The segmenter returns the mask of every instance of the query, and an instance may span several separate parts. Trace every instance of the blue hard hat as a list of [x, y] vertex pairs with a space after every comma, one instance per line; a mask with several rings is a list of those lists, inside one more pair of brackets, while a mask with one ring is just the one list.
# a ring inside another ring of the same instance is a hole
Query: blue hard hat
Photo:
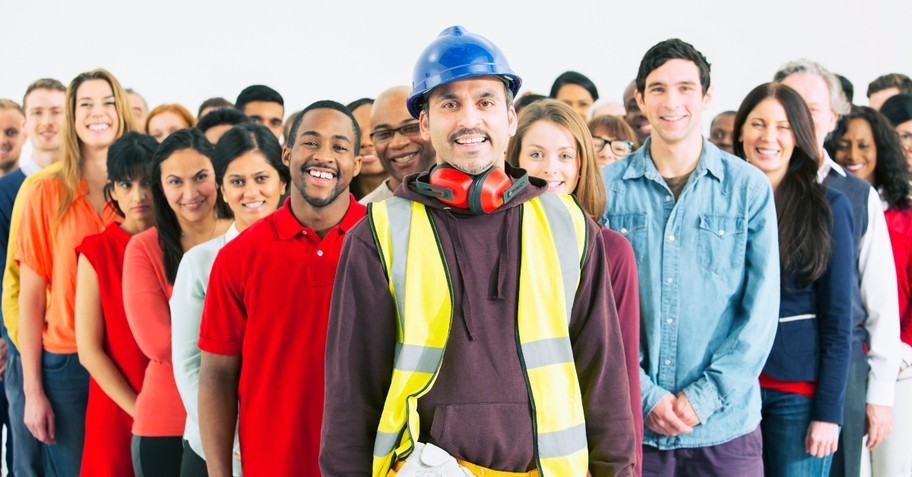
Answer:
[[511, 69], [505, 56], [497, 46], [482, 36], [469, 32], [460, 26], [453, 26], [444, 30], [420, 55], [413, 72], [412, 90], [407, 100], [408, 111], [414, 118], [418, 118], [423, 102], [430, 91], [438, 86], [462, 79], [483, 76], [497, 76], [507, 81], [515, 97], [523, 81]]

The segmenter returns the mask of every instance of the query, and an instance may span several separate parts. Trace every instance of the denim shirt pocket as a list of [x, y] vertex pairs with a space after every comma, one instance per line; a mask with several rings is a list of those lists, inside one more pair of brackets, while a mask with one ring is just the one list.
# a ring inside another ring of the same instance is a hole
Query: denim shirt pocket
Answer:
[[637, 264], [640, 265], [645, 257], [648, 246], [647, 222], [648, 214], [644, 212], [642, 213], [608, 214], [607, 217], [608, 221], [606, 225], [611, 229], [625, 237], [630, 242], [635, 254]]
[[716, 275], [729, 276], [733, 270], [738, 270], [738, 276], [743, 265], [746, 246], [746, 221], [743, 217], [713, 214], [701, 214], [699, 218], [697, 244], [697, 258], [702, 267]]

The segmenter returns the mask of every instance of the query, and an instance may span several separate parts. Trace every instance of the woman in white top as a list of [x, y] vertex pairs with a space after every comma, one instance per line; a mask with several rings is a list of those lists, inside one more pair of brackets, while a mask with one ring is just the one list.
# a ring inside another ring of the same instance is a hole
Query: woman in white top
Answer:
[[[198, 399], [200, 354], [198, 343], [200, 323], [210, 270], [218, 252], [224, 245], [255, 222], [276, 210], [290, 180], [288, 167], [282, 162], [282, 150], [274, 135], [265, 126], [246, 122], [233, 127], [218, 140], [213, 156], [213, 164], [217, 182], [227, 203], [234, 213], [235, 222], [225, 234], [189, 250], [183, 257], [178, 270], [171, 299], [173, 368], [179, 392], [187, 411], [184, 448], [181, 470], [181, 477], [208, 475], [200, 436], [198, 416]], [[233, 473], [240, 476], [240, 465], [237, 461]]]

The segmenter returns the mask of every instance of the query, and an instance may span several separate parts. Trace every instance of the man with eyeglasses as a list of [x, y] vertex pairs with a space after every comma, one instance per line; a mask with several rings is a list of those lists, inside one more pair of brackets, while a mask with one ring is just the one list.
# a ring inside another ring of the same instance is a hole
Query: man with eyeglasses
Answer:
[[396, 86], [381, 93], [376, 99], [371, 110], [372, 131], [370, 132], [379, 160], [390, 177], [359, 201], [363, 204], [380, 201], [393, 197], [393, 193], [399, 186], [405, 176], [413, 173], [426, 171], [435, 163], [436, 153], [431, 142], [421, 136], [418, 120], [413, 118], [407, 110], [406, 101], [410, 91], [409, 86]]

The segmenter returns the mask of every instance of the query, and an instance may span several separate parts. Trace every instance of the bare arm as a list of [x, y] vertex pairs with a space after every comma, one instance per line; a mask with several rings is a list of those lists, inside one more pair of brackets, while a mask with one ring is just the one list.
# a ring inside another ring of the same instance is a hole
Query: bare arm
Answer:
[[241, 362], [241, 357], [215, 354], [202, 351], [201, 356], [201, 364], [199, 378], [199, 400], [198, 407], [202, 442], [210, 477], [232, 477], [232, 457], [235, 429], [238, 417], [238, 386]]
[[115, 403], [132, 417], [137, 394], [119, 368], [105, 351], [103, 345], [105, 333], [105, 326], [102, 308], [98, 278], [96, 271], [85, 256], [80, 256], [78, 260], [76, 298], [75, 296], [75, 321], [76, 341], [80, 362], [103, 390]]
[[55, 417], [49, 401], [43, 390], [42, 377], [42, 334], [45, 323], [46, 299], [46, 281], [26, 264], [20, 267], [19, 324], [19, 347], [22, 361], [23, 375], [23, 387], [26, 399], [25, 408], [25, 423], [35, 438], [48, 444], [55, 444]]

